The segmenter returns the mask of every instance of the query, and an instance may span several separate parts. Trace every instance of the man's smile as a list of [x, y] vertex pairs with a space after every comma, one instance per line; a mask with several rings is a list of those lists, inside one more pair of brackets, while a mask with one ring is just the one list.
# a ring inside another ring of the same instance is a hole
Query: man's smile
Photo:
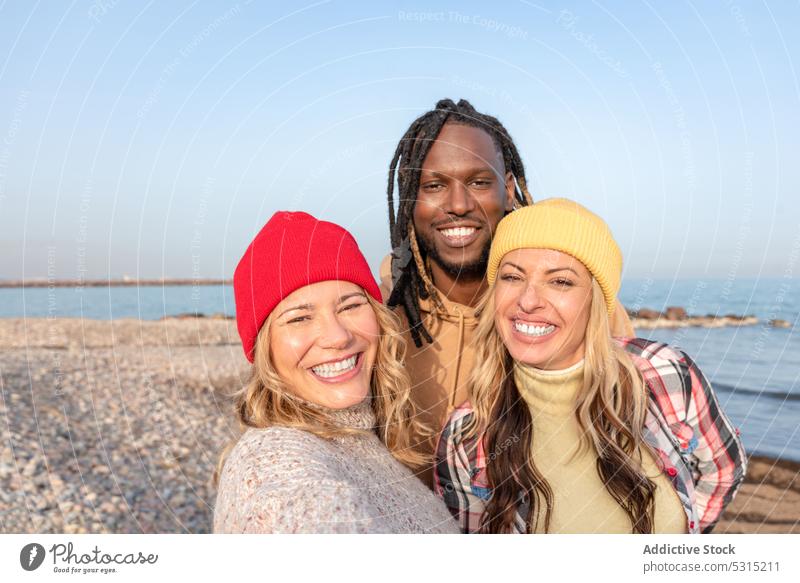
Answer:
[[477, 226], [469, 225], [457, 226], [449, 225], [435, 230], [440, 235], [440, 239], [447, 245], [451, 247], [464, 247], [471, 244], [479, 237], [481, 229]]

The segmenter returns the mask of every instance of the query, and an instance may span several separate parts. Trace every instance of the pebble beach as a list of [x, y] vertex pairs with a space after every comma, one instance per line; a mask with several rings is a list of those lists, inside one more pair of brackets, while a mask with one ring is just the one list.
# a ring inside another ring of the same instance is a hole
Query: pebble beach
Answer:
[[[159, 321], [29, 318], [0, 320], [0, 533], [208, 533], [211, 529], [215, 492], [212, 476], [222, 449], [237, 437], [239, 430], [231, 410], [231, 394], [243, 385], [248, 375], [248, 364], [241, 353], [234, 321], [222, 318], [171, 318]], [[800, 533], [800, 463], [764, 457], [752, 457], [746, 481], [714, 532], [718, 533]]]
[[247, 373], [234, 324], [228, 321], [183, 320], [149, 321], [127, 320], [107, 321], [81, 320], [0, 320], [0, 515], [0, 531], [7, 533], [149, 533], [210, 532], [215, 494], [211, 477], [222, 447], [239, 432], [230, 412], [229, 393], [241, 385]]

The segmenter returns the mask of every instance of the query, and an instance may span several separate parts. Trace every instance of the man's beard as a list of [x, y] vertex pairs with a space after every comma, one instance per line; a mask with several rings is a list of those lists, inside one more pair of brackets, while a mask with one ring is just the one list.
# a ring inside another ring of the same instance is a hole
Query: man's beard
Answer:
[[439, 254], [435, 245], [430, 245], [423, 237], [419, 237], [419, 241], [421, 249], [431, 261], [435, 262], [441, 269], [451, 276], [457, 279], [471, 281], [483, 279], [486, 273], [491, 246], [490, 242], [486, 243], [478, 259], [472, 262], [463, 264], [456, 264], [445, 261]]

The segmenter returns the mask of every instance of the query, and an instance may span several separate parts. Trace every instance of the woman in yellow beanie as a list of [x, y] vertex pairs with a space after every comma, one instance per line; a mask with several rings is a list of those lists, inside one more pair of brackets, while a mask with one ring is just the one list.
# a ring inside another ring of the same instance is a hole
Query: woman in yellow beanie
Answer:
[[605, 222], [576, 202], [563, 199], [549, 199], [515, 211], [502, 220], [493, 239], [487, 275], [490, 287], [483, 300], [476, 338], [478, 364], [470, 377], [470, 400], [452, 413], [437, 446], [436, 488], [465, 532], [502, 533], [709, 533], [738, 488], [745, 474], [745, 457], [738, 434], [721, 410], [711, 386], [689, 356], [664, 344], [636, 338], [611, 338], [609, 321], [620, 284], [623, 257]]

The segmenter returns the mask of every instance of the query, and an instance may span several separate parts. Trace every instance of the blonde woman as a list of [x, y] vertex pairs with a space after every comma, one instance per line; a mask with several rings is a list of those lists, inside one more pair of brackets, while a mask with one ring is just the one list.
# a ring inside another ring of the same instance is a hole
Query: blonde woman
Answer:
[[237, 324], [246, 357], [254, 364], [251, 381], [236, 397], [236, 412], [245, 431], [222, 461], [213, 531], [231, 533], [418, 533], [459, 532], [444, 504], [407, 468], [424, 462], [408, 446], [414, 435], [425, 430], [415, 422], [415, 411], [409, 399], [410, 382], [399, 361], [403, 350], [393, 314], [381, 305], [379, 289], [356, 243], [346, 230], [303, 213], [277, 212], [250, 244], [234, 275]]
[[492, 244], [487, 275], [491, 286], [483, 300], [475, 341], [479, 352], [470, 382], [470, 400], [452, 414], [437, 447], [436, 488], [465, 532], [500, 533], [685, 533], [709, 532], [734, 496], [745, 474], [745, 458], [740, 439], [721, 409], [711, 386], [688, 355], [663, 344], [640, 339], [613, 339], [608, 330], [622, 271], [622, 255], [605, 222], [577, 203], [564, 199], [549, 199], [515, 211], [501, 221]]

